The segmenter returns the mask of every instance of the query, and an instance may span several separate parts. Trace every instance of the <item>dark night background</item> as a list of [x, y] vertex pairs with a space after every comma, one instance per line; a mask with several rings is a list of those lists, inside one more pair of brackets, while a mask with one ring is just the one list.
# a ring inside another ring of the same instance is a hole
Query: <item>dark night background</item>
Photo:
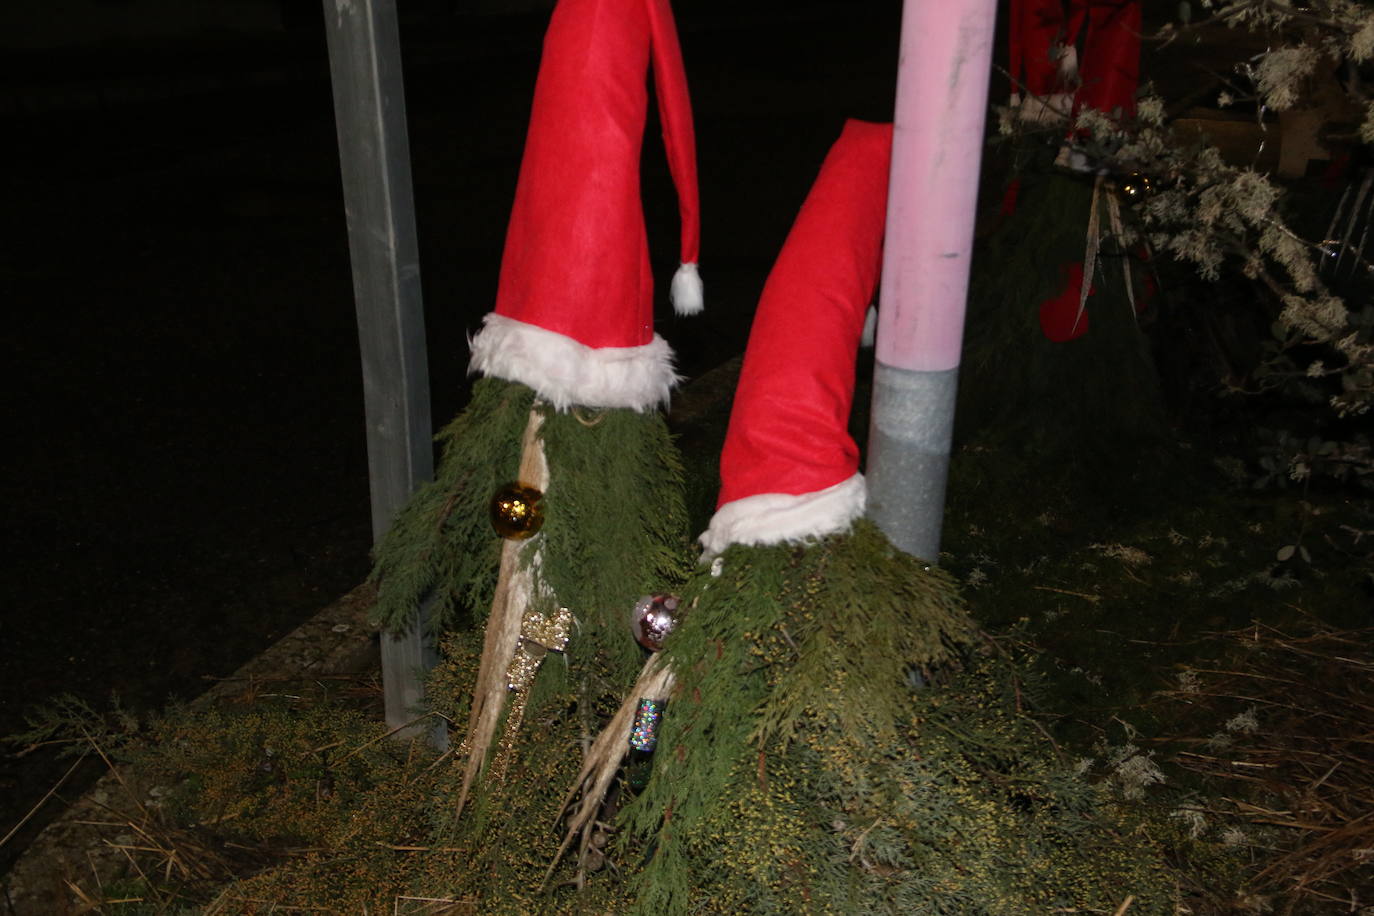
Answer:
[[[370, 533], [360, 368], [322, 13], [318, 0], [57, 0], [8, 6], [0, 15], [1, 296], [7, 317], [0, 358], [9, 377], [4, 400], [4, 595], [1, 735], [20, 728], [25, 706], [68, 691], [99, 705], [113, 692], [136, 711], [199, 693], [365, 577]], [[757, 293], [814, 173], [845, 117], [890, 119], [901, 2], [678, 0], [676, 8], [697, 116], [707, 314], [689, 322], [663, 314], [659, 324], [689, 378], [741, 352]], [[399, 0], [435, 428], [460, 409], [465, 397], [466, 335], [491, 305], [546, 15], [535, 0]], [[645, 158], [645, 194], [661, 298], [675, 262], [676, 203], [651, 123]], [[40, 755], [0, 758], [0, 831], [8, 830], [66, 767]], [[2, 872], [34, 832], [28, 828], [0, 851]]]

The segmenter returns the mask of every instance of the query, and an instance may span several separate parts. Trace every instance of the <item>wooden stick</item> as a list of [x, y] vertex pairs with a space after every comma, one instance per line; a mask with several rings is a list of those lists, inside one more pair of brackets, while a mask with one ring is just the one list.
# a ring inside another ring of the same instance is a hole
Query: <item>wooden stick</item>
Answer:
[[[524, 541], [507, 540], [503, 546], [496, 589], [486, 626], [483, 653], [480, 661], [466, 736], [461, 746], [467, 757], [456, 813], [461, 815], [474, 780], [486, 761], [497, 725], [505, 706], [507, 692], [506, 673], [518, 647], [523, 616], [536, 589], [532, 568], [537, 564], [537, 554], [528, 565], [522, 563], [522, 552], [527, 549], [537, 550], [538, 534]], [[549, 473], [539, 432], [542, 422], [541, 406], [537, 400], [532, 407], [523, 438], [519, 481], [542, 491], [547, 489]]]
[[672, 671], [657, 654], [649, 658], [636, 681], [619, 708], [593, 743], [585, 758], [580, 772], [566, 795], [556, 819], [562, 819], [578, 794], [582, 793], [581, 803], [571, 818], [563, 841], [545, 873], [541, 887], [546, 885], [554, 870], [576, 836], [581, 835], [579, 856], [585, 856], [598, 811], [629, 747], [628, 741], [640, 698], [665, 699], [672, 690], [674, 679]]

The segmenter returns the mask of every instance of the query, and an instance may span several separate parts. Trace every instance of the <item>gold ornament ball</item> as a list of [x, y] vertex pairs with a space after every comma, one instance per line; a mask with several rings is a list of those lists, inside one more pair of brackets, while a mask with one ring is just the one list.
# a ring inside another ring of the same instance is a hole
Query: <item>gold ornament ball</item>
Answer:
[[490, 515], [493, 528], [501, 537], [511, 540], [521, 540], [529, 538], [539, 531], [543, 523], [543, 513], [540, 505], [543, 495], [540, 490], [518, 483], [514, 483], [501, 488], [493, 498], [490, 505]]
[[1121, 182], [1119, 189], [1124, 197], [1132, 201], [1140, 201], [1153, 192], [1153, 183], [1149, 177], [1139, 172], [1132, 172]]

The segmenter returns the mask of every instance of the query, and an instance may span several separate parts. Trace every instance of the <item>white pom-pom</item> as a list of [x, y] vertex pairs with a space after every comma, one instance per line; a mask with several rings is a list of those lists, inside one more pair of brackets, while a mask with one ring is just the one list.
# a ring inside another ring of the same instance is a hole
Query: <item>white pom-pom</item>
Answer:
[[695, 315], [703, 311], [703, 286], [696, 263], [682, 263], [673, 278], [670, 291], [670, 297], [676, 314], [683, 316]]

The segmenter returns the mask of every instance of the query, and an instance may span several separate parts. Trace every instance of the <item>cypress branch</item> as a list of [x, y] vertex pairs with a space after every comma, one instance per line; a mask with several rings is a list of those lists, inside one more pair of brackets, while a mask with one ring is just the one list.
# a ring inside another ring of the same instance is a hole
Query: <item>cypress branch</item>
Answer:
[[435, 632], [455, 625], [461, 612], [485, 614], [495, 588], [501, 543], [488, 522], [488, 503], [497, 488], [513, 480], [519, 464], [521, 435], [533, 400], [533, 392], [525, 386], [496, 379], [481, 379], [474, 384], [471, 402], [437, 437], [444, 449], [436, 479], [420, 489], [405, 506], [378, 547], [371, 579], [380, 588], [372, 620], [385, 629], [399, 632], [411, 626], [424, 603], [430, 602], [424, 625]]

